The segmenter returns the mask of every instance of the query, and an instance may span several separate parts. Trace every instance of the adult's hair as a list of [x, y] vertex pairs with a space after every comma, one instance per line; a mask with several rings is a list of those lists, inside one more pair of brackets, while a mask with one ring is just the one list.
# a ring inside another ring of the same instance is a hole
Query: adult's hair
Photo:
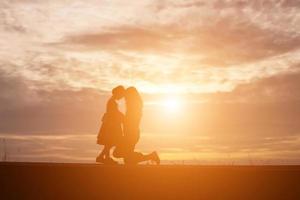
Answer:
[[127, 103], [127, 104], [131, 104], [140, 105], [142, 108], [143, 103], [142, 99], [139, 93], [135, 87], [130, 87], [126, 89], [125, 98], [125, 99]]

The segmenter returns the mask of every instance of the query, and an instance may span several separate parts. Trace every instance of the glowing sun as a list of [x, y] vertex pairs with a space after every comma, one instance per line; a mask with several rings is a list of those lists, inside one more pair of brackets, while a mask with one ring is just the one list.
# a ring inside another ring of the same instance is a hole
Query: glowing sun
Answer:
[[167, 112], [177, 112], [181, 110], [182, 106], [182, 102], [179, 98], [175, 98], [175, 97], [173, 98], [168, 98], [162, 101], [162, 105]]

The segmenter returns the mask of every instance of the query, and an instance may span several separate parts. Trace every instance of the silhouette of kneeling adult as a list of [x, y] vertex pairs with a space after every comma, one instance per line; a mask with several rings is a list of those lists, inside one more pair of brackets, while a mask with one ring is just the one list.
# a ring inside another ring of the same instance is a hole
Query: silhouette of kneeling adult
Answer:
[[[112, 97], [108, 100], [107, 104], [106, 111], [102, 118], [102, 124], [98, 136], [97, 144], [104, 145], [104, 148], [96, 159], [96, 162], [107, 164], [118, 164], [114, 159], [110, 157], [110, 151], [112, 147], [116, 147], [112, 155], [116, 158], [123, 158], [125, 164], [135, 165], [141, 162], [147, 161], [151, 161], [157, 164], [160, 164], [160, 159], [156, 151], [149, 154], [144, 154], [140, 152], [135, 152], [135, 146], [139, 140], [140, 136], [140, 123], [142, 116], [143, 102], [141, 97], [139, 93], [135, 87], [130, 87], [126, 89], [122, 86], [118, 86], [112, 90]], [[125, 96], [126, 110], [125, 115], [119, 111], [117, 102], [116, 101], [121, 99]]]

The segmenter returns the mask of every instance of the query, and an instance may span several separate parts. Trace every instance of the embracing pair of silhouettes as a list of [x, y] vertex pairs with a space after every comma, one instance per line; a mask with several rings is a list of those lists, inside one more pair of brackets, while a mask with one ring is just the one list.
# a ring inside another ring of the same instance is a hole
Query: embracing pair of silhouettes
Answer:
[[[141, 162], [147, 161], [151, 161], [157, 164], [160, 164], [160, 160], [158, 155], [155, 151], [149, 154], [144, 154], [135, 151], [135, 146], [139, 140], [140, 136], [140, 124], [142, 115], [143, 103], [142, 99], [139, 93], [135, 87], [130, 87], [126, 89], [122, 86], [116, 86], [112, 91], [112, 95], [108, 101], [106, 107], [106, 111], [102, 118], [102, 123], [99, 132], [97, 140], [97, 144], [104, 146], [102, 150], [96, 159], [96, 162], [106, 164], [118, 164], [118, 162], [113, 159], [110, 154], [113, 147], [115, 147], [113, 153], [113, 157], [118, 158], [123, 158], [125, 164], [135, 165]], [[117, 101], [123, 99], [121, 98], [125, 98], [126, 107], [126, 111], [125, 115], [120, 111], [118, 105]]]

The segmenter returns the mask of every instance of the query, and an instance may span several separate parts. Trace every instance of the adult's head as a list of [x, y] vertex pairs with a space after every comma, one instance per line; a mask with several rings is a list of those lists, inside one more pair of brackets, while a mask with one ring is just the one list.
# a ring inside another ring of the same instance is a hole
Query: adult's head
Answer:
[[113, 97], [118, 100], [124, 97], [125, 93], [125, 88], [121, 85], [118, 86], [114, 88], [113, 87], [112, 93]]
[[142, 106], [142, 99], [138, 91], [135, 87], [130, 87], [126, 89], [125, 96], [125, 100], [127, 105], [129, 105]]

